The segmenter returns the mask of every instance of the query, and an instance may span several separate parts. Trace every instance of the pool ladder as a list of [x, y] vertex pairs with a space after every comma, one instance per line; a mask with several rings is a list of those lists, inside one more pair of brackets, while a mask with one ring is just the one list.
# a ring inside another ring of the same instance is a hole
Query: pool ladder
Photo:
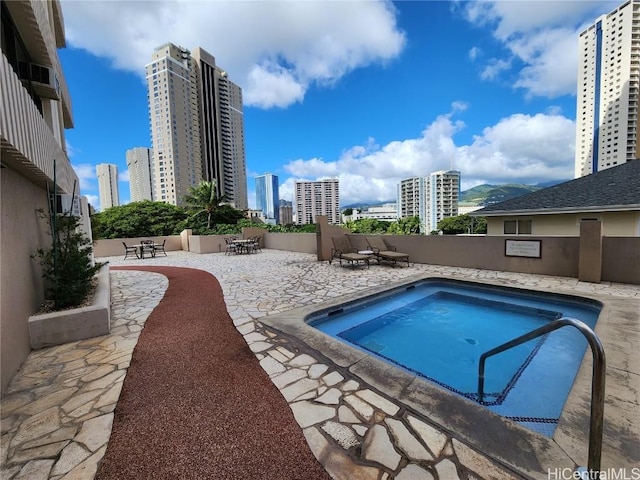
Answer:
[[478, 394], [481, 403], [484, 395], [484, 379], [485, 361], [489, 357], [505, 351], [528, 341], [568, 325], [577, 328], [586, 338], [591, 348], [593, 358], [592, 377], [591, 405], [589, 439], [588, 466], [588, 472], [599, 472], [601, 464], [604, 406], [605, 377], [606, 363], [604, 350], [598, 336], [584, 323], [575, 319], [565, 317], [554, 321], [481, 354], [479, 363]]

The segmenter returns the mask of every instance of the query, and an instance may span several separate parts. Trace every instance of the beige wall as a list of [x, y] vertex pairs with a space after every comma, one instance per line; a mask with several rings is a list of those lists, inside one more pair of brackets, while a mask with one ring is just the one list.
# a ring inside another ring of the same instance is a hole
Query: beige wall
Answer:
[[567, 214], [558, 214], [527, 216], [493, 217], [487, 217], [488, 235], [493, 236], [503, 236], [503, 224], [505, 220], [524, 219], [533, 219], [532, 228], [533, 235], [540, 236], [580, 236], [580, 220], [584, 218], [595, 218], [602, 221], [605, 236], [640, 236], [640, 212], [635, 211], [627, 212], [614, 212]]
[[157, 237], [144, 237], [121, 239], [123, 238], [113, 239], [101, 239], [94, 242], [93, 247], [93, 251], [94, 257], [100, 257], [124, 255], [124, 250], [123, 241], [129, 246], [132, 245], [139, 244], [141, 240], [153, 239], [155, 243], [162, 243], [166, 238], [165, 249], [167, 251], [173, 251], [182, 250], [182, 241], [180, 236], [159, 236]]
[[314, 233], [266, 233], [264, 237], [264, 248], [277, 250], [301, 252], [306, 253], [315, 254], [317, 250], [317, 235]]
[[20, 366], [31, 350], [29, 334], [28, 317], [38, 310], [44, 298], [44, 289], [40, 266], [31, 256], [39, 248], [49, 247], [51, 243], [46, 220], [41, 218], [36, 210], [41, 209], [47, 212], [47, 191], [39, 188], [16, 172], [3, 167], [0, 171], [0, 274], [2, 287], [0, 291], [0, 340], [1, 386], [4, 391], [10, 379]]

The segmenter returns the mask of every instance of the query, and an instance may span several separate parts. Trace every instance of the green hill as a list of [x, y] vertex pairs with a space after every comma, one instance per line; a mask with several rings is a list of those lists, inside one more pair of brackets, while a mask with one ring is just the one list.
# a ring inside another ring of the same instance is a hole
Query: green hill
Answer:
[[514, 184], [496, 185], [484, 184], [472, 188], [461, 193], [460, 197], [460, 201], [465, 202], [469, 202], [484, 206], [497, 203], [533, 192], [542, 188], [542, 187], [520, 184]]

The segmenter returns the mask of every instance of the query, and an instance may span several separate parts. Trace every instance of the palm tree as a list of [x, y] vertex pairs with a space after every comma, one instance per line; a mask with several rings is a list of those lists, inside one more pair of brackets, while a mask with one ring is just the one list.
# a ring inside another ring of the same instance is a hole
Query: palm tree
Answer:
[[217, 196], [217, 191], [215, 182], [206, 181], [202, 181], [199, 185], [189, 188], [189, 194], [184, 197], [184, 201], [187, 208], [195, 210], [194, 217], [203, 213], [207, 213], [207, 228], [210, 229], [213, 215], [220, 205], [220, 204], [226, 200], [225, 195]]

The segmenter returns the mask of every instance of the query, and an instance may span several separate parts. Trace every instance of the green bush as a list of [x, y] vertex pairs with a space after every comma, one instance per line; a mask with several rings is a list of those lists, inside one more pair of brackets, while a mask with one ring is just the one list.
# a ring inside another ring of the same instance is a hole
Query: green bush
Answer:
[[81, 305], [89, 295], [94, 287], [92, 281], [93, 277], [103, 265], [103, 263], [92, 264], [92, 250], [89, 238], [79, 229], [80, 221], [78, 217], [65, 215], [52, 219], [56, 224], [49, 226], [52, 232], [53, 246], [47, 249], [39, 248], [32, 257], [38, 260], [43, 269], [43, 276], [47, 284], [46, 299], [52, 302], [52, 309], [58, 310]]

